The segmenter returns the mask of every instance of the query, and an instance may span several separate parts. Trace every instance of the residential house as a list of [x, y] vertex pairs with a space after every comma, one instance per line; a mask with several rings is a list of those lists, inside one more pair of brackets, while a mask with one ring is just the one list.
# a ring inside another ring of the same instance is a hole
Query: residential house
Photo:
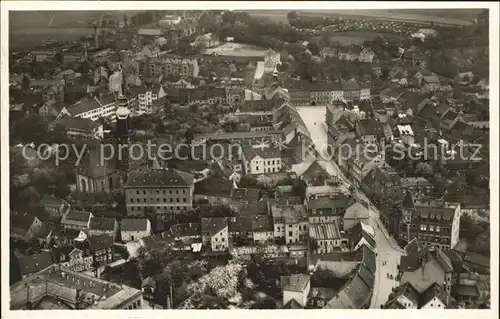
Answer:
[[349, 171], [353, 179], [353, 181], [357, 186], [361, 186], [364, 179], [374, 168], [386, 165], [382, 155], [375, 152], [366, 152], [353, 156], [349, 161]]
[[89, 244], [90, 250], [93, 256], [93, 261], [101, 266], [107, 265], [113, 261], [114, 249], [114, 245], [112, 237], [106, 234], [100, 235], [89, 236]]
[[412, 125], [396, 125], [396, 129], [394, 131], [395, 134], [393, 136], [394, 138], [405, 145], [410, 146], [415, 144], [415, 135], [411, 126]]
[[14, 238], [18, 238], [23, 240], [28, 241], [35, 237], [38, 233], [42, 226], [42, 222], [36, 217], [32, 215], [25, 213], [12, 213], [10, 216], [10, 236]]
[[349, 206], [346, 210], [343, 220], [343, 229], [346, 231], [351, 229], [360, 222], [369, 225], [369, 220], [370, 218], [368, 208], [362, 204], [357, 202]]
[[279, 203], [270, 205], [271, 216], [273, 217], [274, 231], [274, 238], [283, 241], [287, 244], [297, 243], [301, 243], [307, 240], [309, 233], [308, 229], [309, 227], [307, 212], [303, 205], [281, 205]]
[[53, 130], [59, 126], [63, 128], [69, 138], [74, 139], [80, 138], [93, 139], [102, 139], [104, 136], [103, 125], [99, 123], [93, 121], [87, 118], [75, 118], [67, 116], [62, 117], [58, 118], [49, 124], [49, 129]]
[[135, 176], [129, 178], [124, 186], [126, 204], [128, 213], [134, 215], [143, 215], [146, 210], [153, 209], [159, 214], [167, 214], [181, 211], [185, 211], [192, 208], [193, 195], [194, 191], [194, 177], [190, 174], [174, 169], [167, 168], [163, 169], [149, 169], [137, 172]]
[[309, 217], [308, 216], [308, 220], [310, 225], [318, 223], [330, 223], [339, 220], [342, 222], [342, 220], [347, 208], [349, 207], [350, 198], [348, 196], [341, 194], [337, 194], [330, 196], [321, 196], [316, 198], [312, 198], [306, 197], [306, 205]]
[[58, 198], [53, 195], [45, 194], [42, 198], [39, 203], [39, 205], [45, 209], [52, 217], [57, 218], [62, 216], [70, 206], [70, 204], [66, 201], [64, 199]]
[[399, 175], [394, 169], [389, 166], [378, 166], [371, 170], [365, 177], [362, 181], [361, 187], [368, 196], [376, 201], [380, 202], [389, 198], [398, 198], [402, 192], [400, 188], [402, 183]]
[[175, 224], [170, 227], [170, 232], [174, 240], [184, 242], [182, 243], [189, 244], [193, 242], [201, 243], [201, 223], [183, 223], [181, 224]]
[[338, 56], [337, 48], [325, 47], [320, 51], [319, 55], [323, 60], [329, 58], [337, 58]]
[[64, 105], [62, 102], [58, 102], [54, 100], [50, 100], [46, 102], [38, 109], [40, 116], [54, 118], [58, 116], [62, 109], [63, 109]]
[[305, 274], [293, 274], [289, 276], [282, 276], [280, 282], [283, 295], [283, 304], [285, 308], [288, 303], [295, 302], [302, 308], [305, 308], [307, 303], [307, 298], [310, 292], [310, 276]]
[[173, 76], [181, 76], [189, 78], [198, 78], [199, 68], [198, 62], [196, 59], [192, 59], [173, 57], [162, 58], [155, 57], [151, 57], [139, 62], [139, 71], [145, 82], [156, 82], [162, 74], [164, 77]]
[[252, 216], [252, 224], [253, 240], [256, 245], [266, 244], [272, 242], [274, 238], [274, 233], [273, 220], [271, 216], [262, 215]]
[[351, 247], [350, 246], [351, 251], [358, 251], [364, 244], [372, 250], [375, 251], [377, 247], [376, 242], [374, 228], [369, 225], [362, 222], [358, 222], [350, 231]]
[[194, 190], [193, 195], [195, 201], [208, 201], [209, 204], [214, 205], [229, 204], [233, 187], [233, 182], [230, 180], [225, 178], [209, 177], [199, 182], [194, 185]]
[[143, 218], [138, 219], [122, 219], [120, 228], [121, 232], [121, 238], [124, 242], [141, 240], [140, 239], [151, 235], [151, 223], [149, 219]]
[[245, 174], [256, 174], [273, 173], [281, 171], [283, 163], [282, 164], [281, 152], [278, 147], [262, 145], [264, 147], [243, 147], [242, 152]]
[[261, 198], [261, 189], [237, 188], [233, 188], [231, 193], [230, 208], [234, 211], [239, 211], [239, 208], [243, 205], [249, 205], [258, 203]]
[[243, 217], [237, 216], [239, 217], [233, 217], [229, 218], [228, 223], [228, 229], [230, 238], [230, 242], [235, 246], [249, 245], [253, 244], [253, 227], [252, 223], [253, 223], [252, 217]]
[[412, 66], [422, 65], [422, 67], [425, 63], [425, 56], [420, 50], [413, 47], [404, 51], [401, 57], [403, 61], [408, 61]]
[[55, 248], [51, 251], [53, 255], [54, 261], [61, 266], [67, 269], [78, 272], [88, 270], [94, 267], [93, 262], [93, 257], [87, 244], [85, 247], [80, 247], [81, 245], [77, 246], [67, 246], [59, 248]]
[[227, 104], [227, 97], [225, 88], [221, 88], [205, 86], [202, 86], [189, 90], [188, 99], [189, 104]]
[[352, 61], [357, 61], [361, 52], [361, 48], [357, 46], [349, 46], [345, 47], [342, 47], [338, 49], [338, 58], [339, 60]]
[[400, 283], [404, 284], [408, 282], [421, 294], [435, 284], [439, 285], [447, 294], [449, 296], [451, 292], [453, 267], [449, 257], [438, 248], [432, 245], [428, 245], [419, 252], [409, 255], [401, 256], [398, 279], [400, 277]]
[[48, 247], [52, 239], [52, 237], [53, 231], [51, 226], [47, 223], [42, 223], [42, 225], [34, 238], [37, 240], [42, 247]]
[[220, 252], [228, 250], [229, 243], [229, 239], [228, 218], [222, 217], [215, 217], [213, 218], [202, 218], [201, 222], [201, 226], [202, 242], [210, 247], [212, 252]]
[[344, 81], [342, 83], [343, 99], [348, 101], [355, 100], [359, 100], [360, 98], [361, 92], [361, 88], [357, 81], [353, 79], [352, 80]]
[[61, 225], [66, 229], [84, 230], [89, 229], [92, 218], [93, 218], [93, 214], [90, 212], [70, 210], [61, 218]]
[[110, 236], [115, 240], [117, 235], [118, 229], [118, 221], [114, 218], [95, 217], [91, 219], [90, 225], [88, 231], [89, 236], [97, 235], [106, 234]]
[[131, 90], [135, 97], [137, 95], [138, 111], [139, 114], [153, 114], [153, 106], [155, 101], [164, 97], [166, 93], [162, 85], [158, 84], [155, 84], [151, 86], [146, 86], [132, 87]]
[[308, 299], [308, 306], [313, 308], [317, 308], [319, 309], [325, 307], [328, 302], [335, 297], [336, 293], [337, 293], [337, 289], [331, 288], [316, 287], [312, 287], [309, 294]]

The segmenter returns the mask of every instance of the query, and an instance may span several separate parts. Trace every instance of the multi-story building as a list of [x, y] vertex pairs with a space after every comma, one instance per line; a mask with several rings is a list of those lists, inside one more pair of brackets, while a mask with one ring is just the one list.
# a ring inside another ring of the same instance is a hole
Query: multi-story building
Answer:
[[140, 72], [146, 82], [157, 81], [160, 76], [181, 76], [185, 77], [194, 78], [198, 77], [199, 69], [198, 63], [196, 59], [174, 58], [148, 58], [140, 63]]
[[342, 84], [343, 98], [348, 101], [360, 99], [361, 91], [360, 85], [354, 80], [350, 80], [348, 81], [344, 81]]
[[101, 266], [109, 264], [113, 261], [114, 247], [113, 238], [105, 233], [100, 235], [89, 236], [89, 245], [91, 253], [92, 253], [94, 262]]
[[245, 174], [259, 174], [279, 172], [282, 169], [283, 165], [281, 157], [281, 151], [276, 147], [271, 146], [262, 148], [256, 147], [242, 147], [242, 153], [245, 171]]
[[104, 135], [103, 129], [103, 125], [93, 121], [87, 118], [75, 118], [67, 116], [63, 116], [53, 121], [49, 126], [49, 130], [54, 130], [57, 126], [61, 126], [65, 130], [68, 137], [72, 139], [78, 138], [97, 139], [102, 139]]
[[32, 309], [33, 305], [37, 309], [54, 309], [54, 305], [59, 309], [126, 309], [141, 309], [144, 303], [142, 291], [134, 288], [109, 282], [86, 274], [73, 271], [57, 265], [52, 265], [10, 286], [10, 305], [11, 309]]
[[224, 217], [216, 217], [212, 218], [202, 218], [201, 223], [202, 242], [210, 247], [212, 251], [216, 252], [221, 251], [227, 251], [229, 246], [228, 218]]
[[371, 95], [371, 89], [369, 85], [365, 84], [362, 84], [360, 88], [360, 100], [365, 100], [370, 99]]
[[[283, 295], [283, 303], [284, 307], [291, 306], [293, 309], [295, 305], [299, 308], [305, 308], [310, 290], [310, 276], [305, 274], [295, 274], [288, 276], [281, 276], [281, 284]], [[289, 304], [292, 303], [292, 305]]]
[[317, 198], [306, 199], [306, 205], [309, 217], [308, 216], [309, 224], [326, 223], [331, 223], [337, 220], [342, 220], [350, 202], [350, 198], [348, 196], [341, 194], [337, 194], [339, 195], [317, 197]]
[[341, 85], [339, 83], [335, 83], [329, 82], [331, 83], [317, 83], [310, 86], [310, 100], [312, 105], [326, 105], [331, 103], [334, 101], [340, 101], [343, 97], [343, 93]]
[[307, 212], [303, 205], [281, 205], [277, 204], [270, 207], [274, 226], [274, 235], [275, 239], [281, 239], [287, 244], [303, 242], [307, 240], [309, 233], [308, 229], [309, 227]]
[[118, 229], [118, 223], [116, 219], [114, 218], [92, 218], [89, 228], [88, 233], [90, 236], [97, 235], [106, 234], [112, 237], [114, 241], [116, 237]]
[[164, 168], [166, 169], [150, 169], [143, 171], [139, 171], [130, 177], [124, 187], [127, 210], [128, 214], [142, 216], [148, 210], [153, 210], [160, 214], [165, 214], [189, 210], [192, 206], [194, 187], [194, 179], [192, 175], [175, 169]]
[[137, 112], [140, 114], [153, 114], [153, 102], [165, 96], [166, 94], [163, 86], [159, 84], [156, 84], [148, 87], [144, 86], [136, 87], [132, 88], [134, 95], [137, 95]]
[[91, 221], [94, 215], [90, 212], [78, 211], [74, 210], [70, 210], [61, 218], [61, 223], [65, 229], [69, 229], [82, 230], [89, 229]]
[[414, 200], [411, 192], [407, 192], [402, 209], [402, 218], [400, 222], [399, 237], [402, 241], [408, 242], [416, 237], [424, 245], [433, 245], [444, 251], [449, 250], [456, 246], [459, 240], [460, 217], [461, 211], [459, 203], [451, 203], [440, 200]]
[[108, 118], [113, 121], [115, 120], [115, 114], [117, 106], [115, 102], [115, 95], [111, 93], [101, 97], [95, 97], [92, 99], [87, 100], [83, 100], [72, 105], [67, 108], [63, 107], [59, 113], [58, 117], [62, 117], [64, 115], [68, 115], [72, 117], [78, 118], [91, 119], [92, 121], [96, 121], [100, 118]]
[[296, 106], [311, 105], [311, 94], [310, 87], [311, 85], [309, 81], [305, 81], [295, 82], [285, 86], [289, 94], [290, 104]]

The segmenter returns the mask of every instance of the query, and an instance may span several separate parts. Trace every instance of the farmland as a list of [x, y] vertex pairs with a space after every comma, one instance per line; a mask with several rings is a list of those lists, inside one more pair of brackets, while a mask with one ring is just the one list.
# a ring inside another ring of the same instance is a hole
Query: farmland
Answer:
[[[321, 10], [300, 11], [299, 14], [306, 16], [340, 16], [352, 19], [378, 19], [382, 20], [406, 22], [425, 23], [431, 23], [449, 25], [456, 25], [458, 26], [471, 24], [473, 20], [481, 10], [479, 9], [450, 9], [442, 10], [404, 9], [386, 10], [380, 10]], [[288, 11], [282, 10], [254, 10], [249, 12], [253, 17], [271, 20], [277, 22], [288, 23], [287, 16]]]

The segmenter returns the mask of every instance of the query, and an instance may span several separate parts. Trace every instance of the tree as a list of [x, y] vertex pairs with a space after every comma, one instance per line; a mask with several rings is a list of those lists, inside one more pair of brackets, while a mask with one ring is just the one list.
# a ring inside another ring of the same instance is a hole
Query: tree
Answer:
[[291, 21], [299, 19], [299, 14], [295, 11], [290, 11], [287, 15], [288, 22], [289, 21]]
[[310, 50], [313, 55], [318, 55], [321, 50], [321, 45], [316, 41], [310, 41], [307, 46], [309, 50]]
[[29, 90], [30, 88], [30, 84], [31, 82], [28, 76], [24, 75], [22, 79], [21, 86], [23, 90]]
[[421, 174], [424, 176], [429, 176], [433, 175], [433, 169], [431, 165], [427, 163], [425, 163], [421, 162], [423, 163], [418, 163], [416, 167], [416, 172], [417, 174]]

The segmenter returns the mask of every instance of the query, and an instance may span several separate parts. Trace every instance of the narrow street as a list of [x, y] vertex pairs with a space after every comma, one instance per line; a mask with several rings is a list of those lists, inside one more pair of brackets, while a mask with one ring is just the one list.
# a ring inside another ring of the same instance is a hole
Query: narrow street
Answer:
[[[397, 282], [393, 279], [388, 278], [386, 274], [392, 274], [394, 278], [397, 273], [397, 266], [401, 256], [405, 253], [398, 246], [395, 240], [388, 234], [379, 218], [380, 212], [373, 206], [368, 198], [361, 191], [357, 191], [354, 195], [358, 200], [369, 203], [370, 223], [374, 229], [377, 245], [377, 269], [375, 279], [373, 296], [370, 308], [377, 309], [387, 301], [393, 287], [399, 286]], [[297, 108], [300, 115], [309, 131], [316, 149], [323, 158], [318, 160], [319, 164], [326, 169], [329, 174], [337, 176], [343, 183], [341, 190], [347, 192], [351, 183], [342, 173], [335, 162], [329, 159], [325, 156], [327, 148], [327, 130], [325, 122], [326, 110], [326, 106], [309, 106]]]

